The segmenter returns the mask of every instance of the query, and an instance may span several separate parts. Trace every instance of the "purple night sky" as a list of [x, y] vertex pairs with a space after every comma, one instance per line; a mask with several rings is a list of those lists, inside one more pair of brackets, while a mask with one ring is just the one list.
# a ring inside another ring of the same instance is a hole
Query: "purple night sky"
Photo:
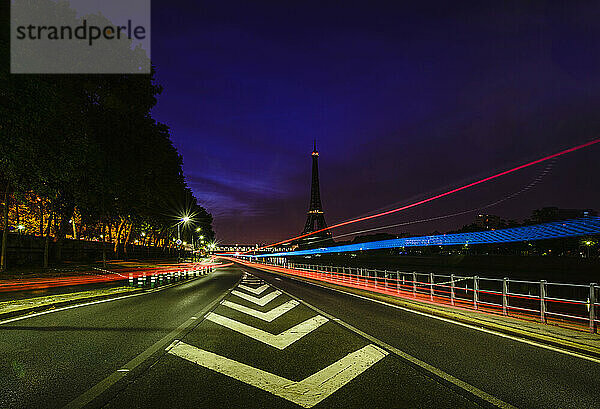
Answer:
[[[326, 220], [331, 224], [423, 198], [600, 136], [600, 3], [596, 2], [504, 2], [401, 2], [183, 1], [165, 2], [153, 1], [152, 56], [163, 92], [154, 111], [155, 118], [171, 126], [173, 142], [183, 156], [186, 179], [203, 206], [214, 215], [218, 241], [232, 243], [272, 242], [299, 234], [304, 225], [309, 198], [312, 143], [316, 137], [320, 156], [321, 190]], [[422, 207], [332, 232], [338, 234], [367, 228], [451, 214], [488, 205], [521, 192], [481, 212], [522, 220], [534, 209], [545, 206], [600, 209], [600, 147], [596, 146], [544, 164]], [[429, 233], [457, 228], [474, 220], [477, 211], [459, 216], [393, 228], [389, 232]]]

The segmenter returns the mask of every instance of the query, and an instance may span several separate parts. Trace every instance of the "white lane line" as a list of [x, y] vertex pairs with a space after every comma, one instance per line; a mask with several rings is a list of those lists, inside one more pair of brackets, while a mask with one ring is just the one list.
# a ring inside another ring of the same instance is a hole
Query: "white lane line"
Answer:
[[272, 322], [273, 320], [277, 318], [299, 305], [299, 302], [295, 300], [291, 300], [267, 312], [259, 311], [230, 301], [224, 300], [221, 304], [230, 308], [252, 316], [268, 322]]
[[415, 310], [379, 300], [322, 285], [301, 280], [290, 277], [293, 280], [309, 284], [329, 290], [334, 291], [358, 298], [388, 306], [397, 309], [433, 319], [468, 328], [477, 331], [486, 333], [507, 339], [563, 354], [590, 361], [596, 363], [600, 363], [600, 359], [590, 356], [556, 347], [516, 336], [502, 333], [497, 331], [450, 319]]
[[262, 293], [269, 287], [267, 284], [263, 284], [263, 285], [257, 288], [250, 287], [242, 284], [241, 284], [237, 286], [239, 287], [238, 288], [245, 290], [252, 293], [256, 295], [260, 295]]
[[53, 309], [42, 311], [0, 321], [0, 325], [44, 315], [81, 307], [115, 301], [123, 299], [145, 295], [163, 291], [174, 287], [175, 286], [192, 282], [190, 281], [186, 281], [184, 282], [179, 282], [170, 284], [164, 287], [126, 295], [93, 301], [61, 307]]
[[13, 322], [44, 315], [66, 310], [97, 304], [119, 300], [127, 298], [139, 296], [144, 295], [150, 293], [143, 292], [132, 294], [123, 296], [112, 298], [105, 299], [78, 304], [67, 306], [49, 310], [34, 313], [26, 315], [8, 319], [0, 321], [0, 325]]
[[[122, 369], [128, 369], [131, 371], [141, 365], [162, 348], [171, 340], [173, 340], [169, 345], [176, 345], [177, 339], [181, 339], [180, 335], [184, 336], [193, 328], [190, 324], [196, 324], [195, 320], [189, 319], [174, 330], [158, 341], [124, 365]], [[115, 371], [98, 383], [76, 398], [62, 409], [78, 409], [86, 407], [104, 393], [116, 383], [128, 375], [129, 372], [125, 372]], [[200, 311], [196, 316], [201, 316], [207, 311], [211, 310], [217, 306], [222, 299], [226, 297], [237, 284], [230, 288]]]
[[165, 351], [168, 351], [178, 343], [181, 341], [177, 339], [176, 339], [172, 341], [171, 344], [168, 345], [165, 349]]
[[246, 300], [254, 303], [260, 306], [264, 306], [279, 296], [281, 292], [277, 290], [270, 293], [260, 298], [258, 298], [236, 290], [232, 290], [231, 294]]
[[282, 350], [327, 322], [329, 318], [319, 315], [311, 318], [277, 335], [269, 333], [265, 331], [215, 313], [210, 313], [206, 319], [220, 325], [259, 341], [276, 348]]
[[169, 351], [169, 353], [268, 392], [297, 404], [305, 408], [311, 408], [338, 390], [386, 356], [387, 352], [374, 345], [368, 345], [352, 353], [314, 374], [301, 381], [292, 381], [282, 377], [198, 348], [184, 343], [180, 343]]

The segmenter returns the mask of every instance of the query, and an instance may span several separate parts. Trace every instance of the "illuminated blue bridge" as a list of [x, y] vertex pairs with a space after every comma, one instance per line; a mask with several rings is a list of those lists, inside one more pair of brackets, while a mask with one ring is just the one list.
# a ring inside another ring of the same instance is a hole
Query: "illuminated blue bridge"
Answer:
[[600, 217], [587, 217], [578, 219], [521, 227], [496, 230], [465, 233], [448, 234], [424, 236], [386, 240], [355, 244], [294, 251], [253, 255], [242, 255], [246, 257], [256, 258], [267, 257], [295, 256], [328, 253], [335, 253], [393, 248], [462, 245], [505, 243], [553, 239], [600, 234]]

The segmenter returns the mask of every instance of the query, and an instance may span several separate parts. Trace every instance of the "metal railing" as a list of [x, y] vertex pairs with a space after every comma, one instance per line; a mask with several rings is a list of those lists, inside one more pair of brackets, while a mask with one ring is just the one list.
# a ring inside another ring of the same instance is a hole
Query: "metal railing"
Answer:
[[128, 280], [128, 285], [131, 287], [145, 287], [154, 288], [163, 285], [199, 277], [207, 274], [213, 270], [213, 266], [199, 266], [190, 269], [166, 271], [129, 273]]
[[404, 298], [410, 298], [426, 302], [445, 305], [531, 320], [563, 327], [596, 332], [600, 319], [596, 313], [600, 304], [598, 284], [594, 283], [587, 285], [550, 282], [543, 280], [537, 281], [517, 280], [506, 278], [501, 279], [451, 274], [439, 274], [419, 272], [394, 271], [353, 267], [291, 263], [282, 258], [271, 258], [253, 262], [282, 268], [306, 277], [351, 287], [362, 288], [377, 292]]

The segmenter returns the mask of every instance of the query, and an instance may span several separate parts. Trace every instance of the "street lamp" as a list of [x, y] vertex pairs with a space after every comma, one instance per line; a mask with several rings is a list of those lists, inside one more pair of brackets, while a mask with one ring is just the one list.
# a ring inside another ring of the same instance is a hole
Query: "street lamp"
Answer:
[[580, 244], [582, 244], [586, 247], [587, 251], [587, 257], [589, 260], [590, 256], [590, 247], [593, 247], [595, 244], [595, 242], [591, 240], [585, 240]]
[[[181, 243], [181, 239], [180, 224], [186, 224], [190, 221], [190, 217], [186, 215], [182, 217], [179, 223], [177, 223], [178, 239], [178, 243]], [[178, 251], [178, 264], [180, 261], [180, 246], [179, 244]]]

